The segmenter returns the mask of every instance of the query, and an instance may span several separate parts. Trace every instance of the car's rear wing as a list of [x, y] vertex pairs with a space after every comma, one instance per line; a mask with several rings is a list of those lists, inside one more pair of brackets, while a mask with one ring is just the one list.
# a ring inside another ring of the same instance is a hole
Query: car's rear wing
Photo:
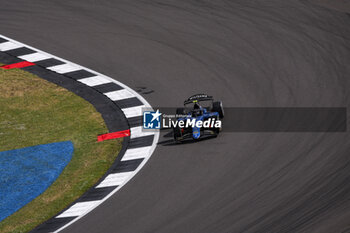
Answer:
[[186, 105], [192, 103], [203, 101], [213, 101], [213, 97], [206, 94], [198, 94], [194, 95], [188, 98], [188, 99], [184, 101], [184, 105]]

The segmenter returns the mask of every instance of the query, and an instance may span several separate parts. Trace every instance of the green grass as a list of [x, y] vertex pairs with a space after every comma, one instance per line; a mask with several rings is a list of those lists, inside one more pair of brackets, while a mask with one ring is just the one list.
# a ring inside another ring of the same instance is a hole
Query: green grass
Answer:
[[0, 151], [15, 149], [42, 144], [70, 140], [74, 145], [74, 153], [71, 161], [63, 171], [57, 180], [42, 194], [12, 215], [0, 222], [0, 232], [27, 232], [56, 214], [80, 196], [103, 175], [114, 161], [121, 147], [121, 139], [110, 140], [101, 142], [96, 142], [98, 134], [106, 133], [107, 129], [101, 116], [91, 104], [67, 90], [24, 71], [18, 69], [8, 70], [0, 69]]

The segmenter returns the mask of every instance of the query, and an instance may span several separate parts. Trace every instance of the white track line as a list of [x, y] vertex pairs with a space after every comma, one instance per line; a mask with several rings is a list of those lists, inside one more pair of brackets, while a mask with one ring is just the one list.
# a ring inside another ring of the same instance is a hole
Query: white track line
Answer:
[[98, 205], [101, 204], [101, 201], [88, 201], [86, 202], [80, 202], [73, 205], [58, 216], [55, 218], [73, 217], [80, 216], [90, 211]]
[[139, 127], [134, 127], [130, 128], [130, 137], [131, 139], [139, 137], [146, 136], [154, 134], [154, 132], [152, 131], [143, 131], [143, 127], [141, 126], [137, 126]]
[[25, 47], [21, 44], [17, 43], [14, 43], [9, 41], [7, 42], [0, 43], [0, 51], [6, 51], [22, 47]]
[[102, 77], [98, 76], [92, 76], [94, 77], [85, 78], [77, 80], [78, 81], [92, 87], [95, 86], [104, 84], [109, 83], [111, 83], [111, 81]]
[[122, 110], [126, 117], [129, 118], [138, 116], [142, 116], [142, 112], [143, 108], [147, 107], [145, 105], [141, 105], [141, 106], [132, 107], [128, 108], [123, 108]]
[[51, 58], [49, 57], [48, 56], [41, 53], [36, 52], [36, 53], [29, 54], [21, 56], [19, 56], [19, 58], [30, 62], [35, 62]]
[[58, 65], [49, 67], [46, 68], [48, 69], [61, 74], [67, 73], [83, 69], [79, 66], [70, 64], [60, 64], [62, 65]]
[[113, 186], [121, 185], [135, 172], [131, 171], [133, 172], [125, 172], [109, 174], [96, 188], [110, 187]]
[[148, 153], [151, 148], [151, 146], [147, 146], [149, 147], [145, 147], [130, 149], [128, 149], [125, 153], [122, 159], [120, 160], [123, 161], [132, 160], [136, 159], [145, 158], [148, 154]]
[[134, 97], [136, 96], [131, 93], [131, 92], [126, 89], [121, 89], [123, 90], [111, 91], [113, 92], [104, 93], [107, 97], [114, 101], [130, 98]]

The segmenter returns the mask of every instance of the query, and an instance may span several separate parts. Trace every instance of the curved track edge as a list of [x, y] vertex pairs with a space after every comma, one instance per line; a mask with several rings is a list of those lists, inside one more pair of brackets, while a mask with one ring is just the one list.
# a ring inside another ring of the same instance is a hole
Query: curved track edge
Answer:
[[36, 233], [43, 232], [59, 232], [80, 219], [105, 201], [119, 190], [139, 172], [151, 156], [157, 144], [159, 137], [159, 132], [142, 132], [142, 110], [145, 108], [152, 109], [151, 105], [139, 94], [124, 84], [107, 76], [87, 68], [29, 46], [0, 34], [0, 62], [7, 63], [14, 63], [24, 61], [28, 61], [36, 64], [22, 69], [65, 88], [90, 102], [102, 116], [110, 132], [125, 130], [130, 128], [130, 136], [124, 138], [122, 148], [113, 164], [101, 179], [91, 188], [79, 198], [62, 211], [53, 217], [31, 231]]

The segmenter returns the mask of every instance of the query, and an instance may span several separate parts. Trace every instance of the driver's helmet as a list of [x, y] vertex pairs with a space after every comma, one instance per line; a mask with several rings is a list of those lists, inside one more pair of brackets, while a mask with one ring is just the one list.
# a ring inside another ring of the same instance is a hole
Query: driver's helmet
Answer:
[[194, 103], [193, 109], [195, 110], [196, 109], [200, 109], [201, 108], [199, 104], [197, 103], [198, 102]]

